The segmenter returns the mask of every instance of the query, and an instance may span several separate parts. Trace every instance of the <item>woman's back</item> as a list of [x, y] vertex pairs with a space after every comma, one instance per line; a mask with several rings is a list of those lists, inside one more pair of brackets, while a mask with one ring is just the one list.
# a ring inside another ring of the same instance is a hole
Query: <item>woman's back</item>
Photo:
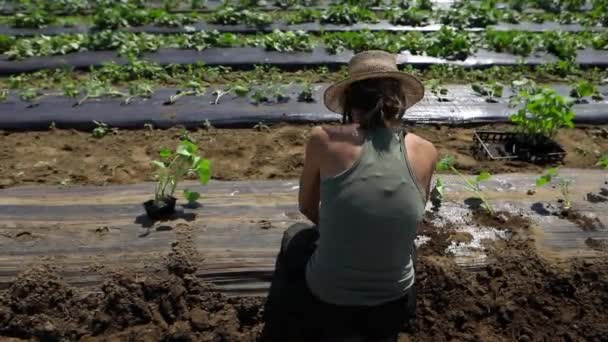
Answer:
[[326, 302], [341, 305], [376, 305], [402, 297], [414, 280], [414, 275], [411, 255], [416, 228], [423, 215], [425, 196], [408, 163], [406, 148], [400, 135], [387, 128], [378, 128], [366, 130], [352, 129], [350, 136], [343, 131], [333, 135], [326, 151], [322, 168], [327, 176], [321, 183], [320, 238], [315, 252], [309, 262], [307, 270], [307, 282], [313, 293]]

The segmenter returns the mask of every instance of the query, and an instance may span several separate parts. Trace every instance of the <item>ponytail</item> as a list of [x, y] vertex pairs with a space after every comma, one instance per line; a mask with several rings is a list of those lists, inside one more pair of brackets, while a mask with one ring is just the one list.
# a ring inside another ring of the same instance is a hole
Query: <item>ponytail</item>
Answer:
[[353, 123], [353, 113], [356, 109], [357, 115], [357, 120], [362, 128], [367, 129], [381, 127], [387, 127], [390, 123], [401, 120], [407, 107], [407, 100], [400, 82], [394, 79], [388, 78], [379, 78], [375, 79], [369, 79], [356, 82], [350, 85], [342, 99], [344, 111], [342, 121], [344, 123]]

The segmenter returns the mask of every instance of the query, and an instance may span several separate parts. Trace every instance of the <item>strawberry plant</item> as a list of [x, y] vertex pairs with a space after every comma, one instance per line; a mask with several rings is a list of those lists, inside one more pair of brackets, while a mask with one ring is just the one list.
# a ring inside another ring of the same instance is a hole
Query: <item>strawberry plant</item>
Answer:
[[584, 97], [592, 97], [594, 100], [599, 101], [603, 100], [603, 96], [594, 85], [590, 82], [585, 80], [581, 80], [572, 86], [572, 88], [570, 92], [570, 96], [574, 98], [576, 103], [587, 103]]
[[299, 24], [304, 23], [315, 22], [320, 19], [322, 13], [315, 9], [304, 8], [288, 16], [286, 20], [287, 24]]
[[484, 27], [495, 24], [498, 22], [493, 5], [485, 5], [483, 4], [479, 5], [467, 4], [462, 6], [453, 8], [446, 13], [441, 19], [443, 24], [459, 28], [476, 27]]
[[177, 91], [175, 95], [170, 96], [168, 100], [163, 103], [165, 105], [172, 105], [176, 103], [179, 99], [185, 96], [200, 96], [204, 95], [205, 91], [205, 86], [200, 83], [196, 81], [189, 81], [186, 85], [186, 90], [181, 89]]
[[271, 51], [288, 52], [312, 51], [313, 47], [313, 44], [309, 35], [303, 31], [291, 31], [283, 32], [279, 30], [274, 30], [271, 34], [265, 35], [258, 40], [256, 45], [262, 46], [267, 50]]
[[42, 9], [33, 8], [26, 14], [22, 13], [18, 13], [14, 16], [13, 21], [13, 26], [19, 28], [42, 28], [56, 21], [56, 17]]
[[595, 165], [600, 167], [605, 170], [608, 170], [608, 154], [604, 154], [600, 156], [596, 164]]
[[458, 31], [453, 28], [446, 26], [442, 26], [442, 28], [438, 31], [436, 35], [431, 36], [428, 41], [428, 46], [426, 50], [427, 54], [434, 57], [444, 57], [450, 59], [464, 60], [472, 53], [473, 47], [467, 33], [462, 31]]
[[448, 89], [445, 87], [441, 85], [441, 81], [438, 79], [431, 79], [425, 82], [426, 86], [430, 89], [432, 94], [436, 96], [439, 102], [449, 102], [450, 100], [446, 97], [445, 97], [448, 93]]
[[552, 180], [558, 178], [559, 180], [558, 185], [562, 198], [560, 202], [562, 207], [562, 210], [566, 211], [571, 209], [572, 205], [571, 196], [570, 198], [569, 188], [572, 182], [572, 180], [561, 177], [559, 177], [557, 168], [550, 168], [545, 171], [545, 173], [538, 177], [536, 181], [536, 186], [541, 187], [552, 182]]
[[242, 24], [256, 26], [266, 26], [272, 24], [272, 17], [267, 14], [260, 12], [256, 12], [245, 9], [246, 10], [238, 10], [232, 7], [224, 7], [215, 13], [210, 20], [211, 23], [225, 25], [235, 25]]
[[406, 10], [394, 10], [387, 13], [387, 18], [389, 22], [395, 25], [420, 26], [424, 26], [429, 24], [429, 17], [428, 13], [421, 11], [416, 8], [410, 8]]
[[320, 19], [321, 23], [331, 24], [350, 25], [360, 22], [377, 22], [378, 20], [374, 13], [367, 9], [361, 7], [348, 5], [332, 5], [323, 12]]
[[[462, 180], [464, 188], [472, 193], [478, 199], [482, 202], [481, 207], [489, 214], [493, 216], [495, 212], [492, 206], [482, 192], [480, 188], [480, 183], [490, 179], [491, 175], [489, 172], [485, 171], [480, 172], [474, 179], [468, 179], [459, 171], [454, 167], [454, 157], [450, 155], [445, 156], [437, 163], [436, 168], [437, 171], [450, 171]], [[439, 179], [438, 179], [435, 186], [437, 193], [441, 196], [438, 198], [443, 199], [443, 182]], [[438, 185], [442, 188], [437, 189]]]
[[511, 122], [515, 124], [517, 131], [523, 134], [534, 144], [538, 143], [539, 139], [550, 138], [554, 137], [558, 130], [563, 127], [570, 128], [574, 127], [573, 122], [574, 114], [571, 108], [573, 104], [568, 101], [551, 88], [544, 88], [530, 87], [521, 89], [515, 100], [523, 107], [518, 112], [510, 116]]
[[301, 84], [302, 88], [297, 97], [298, 102], [312, 103], [315, 102], [314, 95], [314, 88], [312, 84], [307, 82], [305, 82]]
[[[198, 152], [198, 146], [190, 141], [186, 140], [181, 140], [176, 148], [175, 152], [165, 148], [160, 151], [160, 160], [154, 160], [152, 164], [156, 170], [156, 176], [157, 182], [154, 199], [146, 202], [144, 206], [149, 217], [153, 219], [159, 219], [170, 215], [174, 212], [175, 204], [175, 199], [173, 195], [179, 183], [191, 173], [195, 173], [198, 177], [200, 184], [204, 185], [208, 183], [211, 174], [210, 161], [201, 157]], [[194, 191], [187, 190], [187, 200], [196, 200], [201, 196], [196, 196]]]
[[491, 103], [495, 103], [497, 102], [496, 98], [502, 97], [504, 87], [501, 83], [495, 82], [488, 83], [476, 83], [472, 84], [472, 88], [475, 93], [481, 96], [487, 96], [486, 101]]

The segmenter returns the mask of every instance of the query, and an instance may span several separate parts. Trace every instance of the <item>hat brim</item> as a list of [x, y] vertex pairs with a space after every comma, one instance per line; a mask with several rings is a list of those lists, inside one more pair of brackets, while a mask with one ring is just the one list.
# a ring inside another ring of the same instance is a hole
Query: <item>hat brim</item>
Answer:
[[356, 76], [348, 78], [342, 81], [336, 83], [327, 88], [324, 94], [324, 105], [331, 111], [339, 114], [343, 114], [342, 102], [342, 98], [345, 92], [352, 83], [366, 79], [385, 78], [391, 78], [399, 81], [407, 99], [406, 109], [411, 107], [422, 99], [424, 95], [424, 85], [414, 76], [403, 72], [395, 71], [388, 72], [373, 72], [360, 74]]

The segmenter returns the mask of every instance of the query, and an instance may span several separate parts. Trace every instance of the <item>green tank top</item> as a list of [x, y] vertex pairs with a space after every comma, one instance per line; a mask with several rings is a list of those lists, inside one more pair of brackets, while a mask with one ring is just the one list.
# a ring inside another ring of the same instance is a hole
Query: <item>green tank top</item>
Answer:
[[306, 276], [308, 287], [320, 300], [337, 305], [373, 306], [401, 298], [414, 283], [414, 271], [412, 257], [417, 225], [421, 221], [425, 208], [426, 199], [415, 178], [408, 162], [402, 134], [385, 128], [364, 131], [365, 137], [360, 157], [351, 168], [332, 178], [324, 179], [321, 183], [321, 199], [319, 229], [321, 234], [316, 248], [307, 265]]

